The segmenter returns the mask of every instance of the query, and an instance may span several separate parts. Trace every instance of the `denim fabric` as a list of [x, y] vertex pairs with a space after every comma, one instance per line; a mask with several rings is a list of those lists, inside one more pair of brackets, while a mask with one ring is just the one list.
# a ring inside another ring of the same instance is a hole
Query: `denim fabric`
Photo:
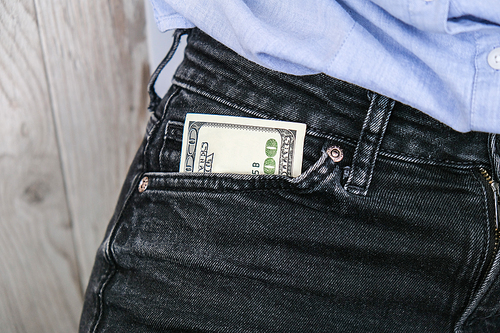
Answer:
[[[98, 251], [86, 295], [79, 332], [498, 332], [500, 328], [500, 305], [499, 256], [494, 254], [495, 203], [493, 191], [479, 169], [485, 169], [498, 180], [499, 144], [496, 136], [483, 133], [459, 133], [414, 109], [380, 95], [324, 75], [294, 76], [268, 70], [242, 58], [198, 30], [190, 31], [184, 61], [175, 74], [172, 87], [163, 99], [157, 101], [152, 91], [153, 110], [144, 140], [131, 167], [103, 242]], [[178, 173], [183, 120], [187, 112], [254, 117], [307, 123], [302, 176], [293, 179], [282, 176]], [[342, 148], [344, 158], [335, 162], [326, 152], [332, 145]], [[148, 177], [146, 190], [139, 190], [139, 181]]]

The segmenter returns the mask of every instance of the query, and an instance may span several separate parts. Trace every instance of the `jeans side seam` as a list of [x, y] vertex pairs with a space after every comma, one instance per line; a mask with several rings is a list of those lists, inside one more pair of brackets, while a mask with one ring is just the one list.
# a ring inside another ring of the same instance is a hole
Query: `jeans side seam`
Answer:
[[104, 306], [103, 297], [104, 290], [113, 276], [116, 271], [114, 265], [110, 264], [111, 265], [111, 269], [110, 270], [106, 272], [106, 278], [99, 289], [98, 298], [98, 310], [97, 314], [98, 314], [95, 322], [93, 326], [92, 332], [95, 333], [97, 332], [97, 329], [102, 319], [104, 310], [103, 309]]
[[105, 241], [104, 252], [104, 258], [106, 262], [110, 265], [110, 269], [105, 273], [106, 277], [102, 283], [101, 287], [99, 288], [98, 299], [98, 305], [99, 309], [97, 318], [93, 327], [92, 332], [96, 333], [98, 327], [101, 322], [103, 314], [104, 304], [104, 292], [109, 283], [113, 277], [117, 270], [116, 265], [116, 261], [112, 252], [112, 242], [117, 232], [121, 225], [120, 221], [124, 211], [137, 187], [138, 183], [141, 178], [140, 175], [143, 173], [138, 173], [132, 182], [133, 183], [121, 209], [119, 214], [117, 215], [116, 220], [111, 231], [110, 231], [109, 235]]
[[147, 154], [151, 138], [159, 128], [165, 116], [165, 110], [171, 99], [176, 94], [179, 89], [172, 92], [166, 104], [161, 118], [157, 120], [150, 130], [147, 133], [146, 145], [144, 146], [144, 150], [141, 155], [143, 160], [142, 169], [137, 173], [132, 181], [132, 185], [127, 195], [119, 214], [117, 216], [112, 229], [110, 230], [109, 235], [104, 242], [103, 257], [110, 267], [106, 272], [102, 284], [99, 289], [98, 296], [97, 294], [98, 301], [97, 308], [98, 306], [97, 316], [91, 332], [96, 333], [99, 325], [101, 323], [104, 310], [104, 293], [106, 288], [116, 272], [116, 262], [113, 255], [112, 246], [112, 242], [121, 224], [119, 223], [124, 210], [127, 206], [132, 195], [136, 189], [139, 181], [146, 168]]

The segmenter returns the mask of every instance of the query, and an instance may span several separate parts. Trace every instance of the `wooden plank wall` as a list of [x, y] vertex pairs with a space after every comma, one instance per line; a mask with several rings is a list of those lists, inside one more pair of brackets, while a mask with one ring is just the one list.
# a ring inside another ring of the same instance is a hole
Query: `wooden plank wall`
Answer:
[[38, 332], [76, 332], [82, 305], [83, 293], [91, 270], [95, 252], [103, 236], [129, 165], [142, 137], [148, 116], [146, 87], [149, 74], [145, 28], [144, 4], [142, 0], [106, 0], [84, 1], [62, 0], [0, 0], [0, 329], [1, 333]]

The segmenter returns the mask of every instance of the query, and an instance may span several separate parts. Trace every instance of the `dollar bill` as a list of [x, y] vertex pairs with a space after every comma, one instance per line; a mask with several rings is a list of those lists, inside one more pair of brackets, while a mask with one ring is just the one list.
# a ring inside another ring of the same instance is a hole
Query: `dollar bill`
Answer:
[[304, 141], [307, 125], [300, 123], [241, 117], [188, 113], [185, 120], [180, 163], [180, 172], [197, 173], [222, 173], [268, 175], [282, 175], [296, 178], [301, 172]]

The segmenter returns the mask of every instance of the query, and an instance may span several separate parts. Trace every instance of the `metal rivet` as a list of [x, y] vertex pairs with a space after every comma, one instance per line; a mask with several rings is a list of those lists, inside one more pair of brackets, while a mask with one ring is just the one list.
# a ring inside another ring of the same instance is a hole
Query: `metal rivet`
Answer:
[[342, 149], [336, 146], [331, 146], [326, 151], [330, 158], [335, 162], [340, 162], [343, 158], [343, 153]]
[[138, 191], [141, 193], [145, 191], [148, 185], [149, 181], [148, 177], [143, 177], [140, 182], [138, 187]]

